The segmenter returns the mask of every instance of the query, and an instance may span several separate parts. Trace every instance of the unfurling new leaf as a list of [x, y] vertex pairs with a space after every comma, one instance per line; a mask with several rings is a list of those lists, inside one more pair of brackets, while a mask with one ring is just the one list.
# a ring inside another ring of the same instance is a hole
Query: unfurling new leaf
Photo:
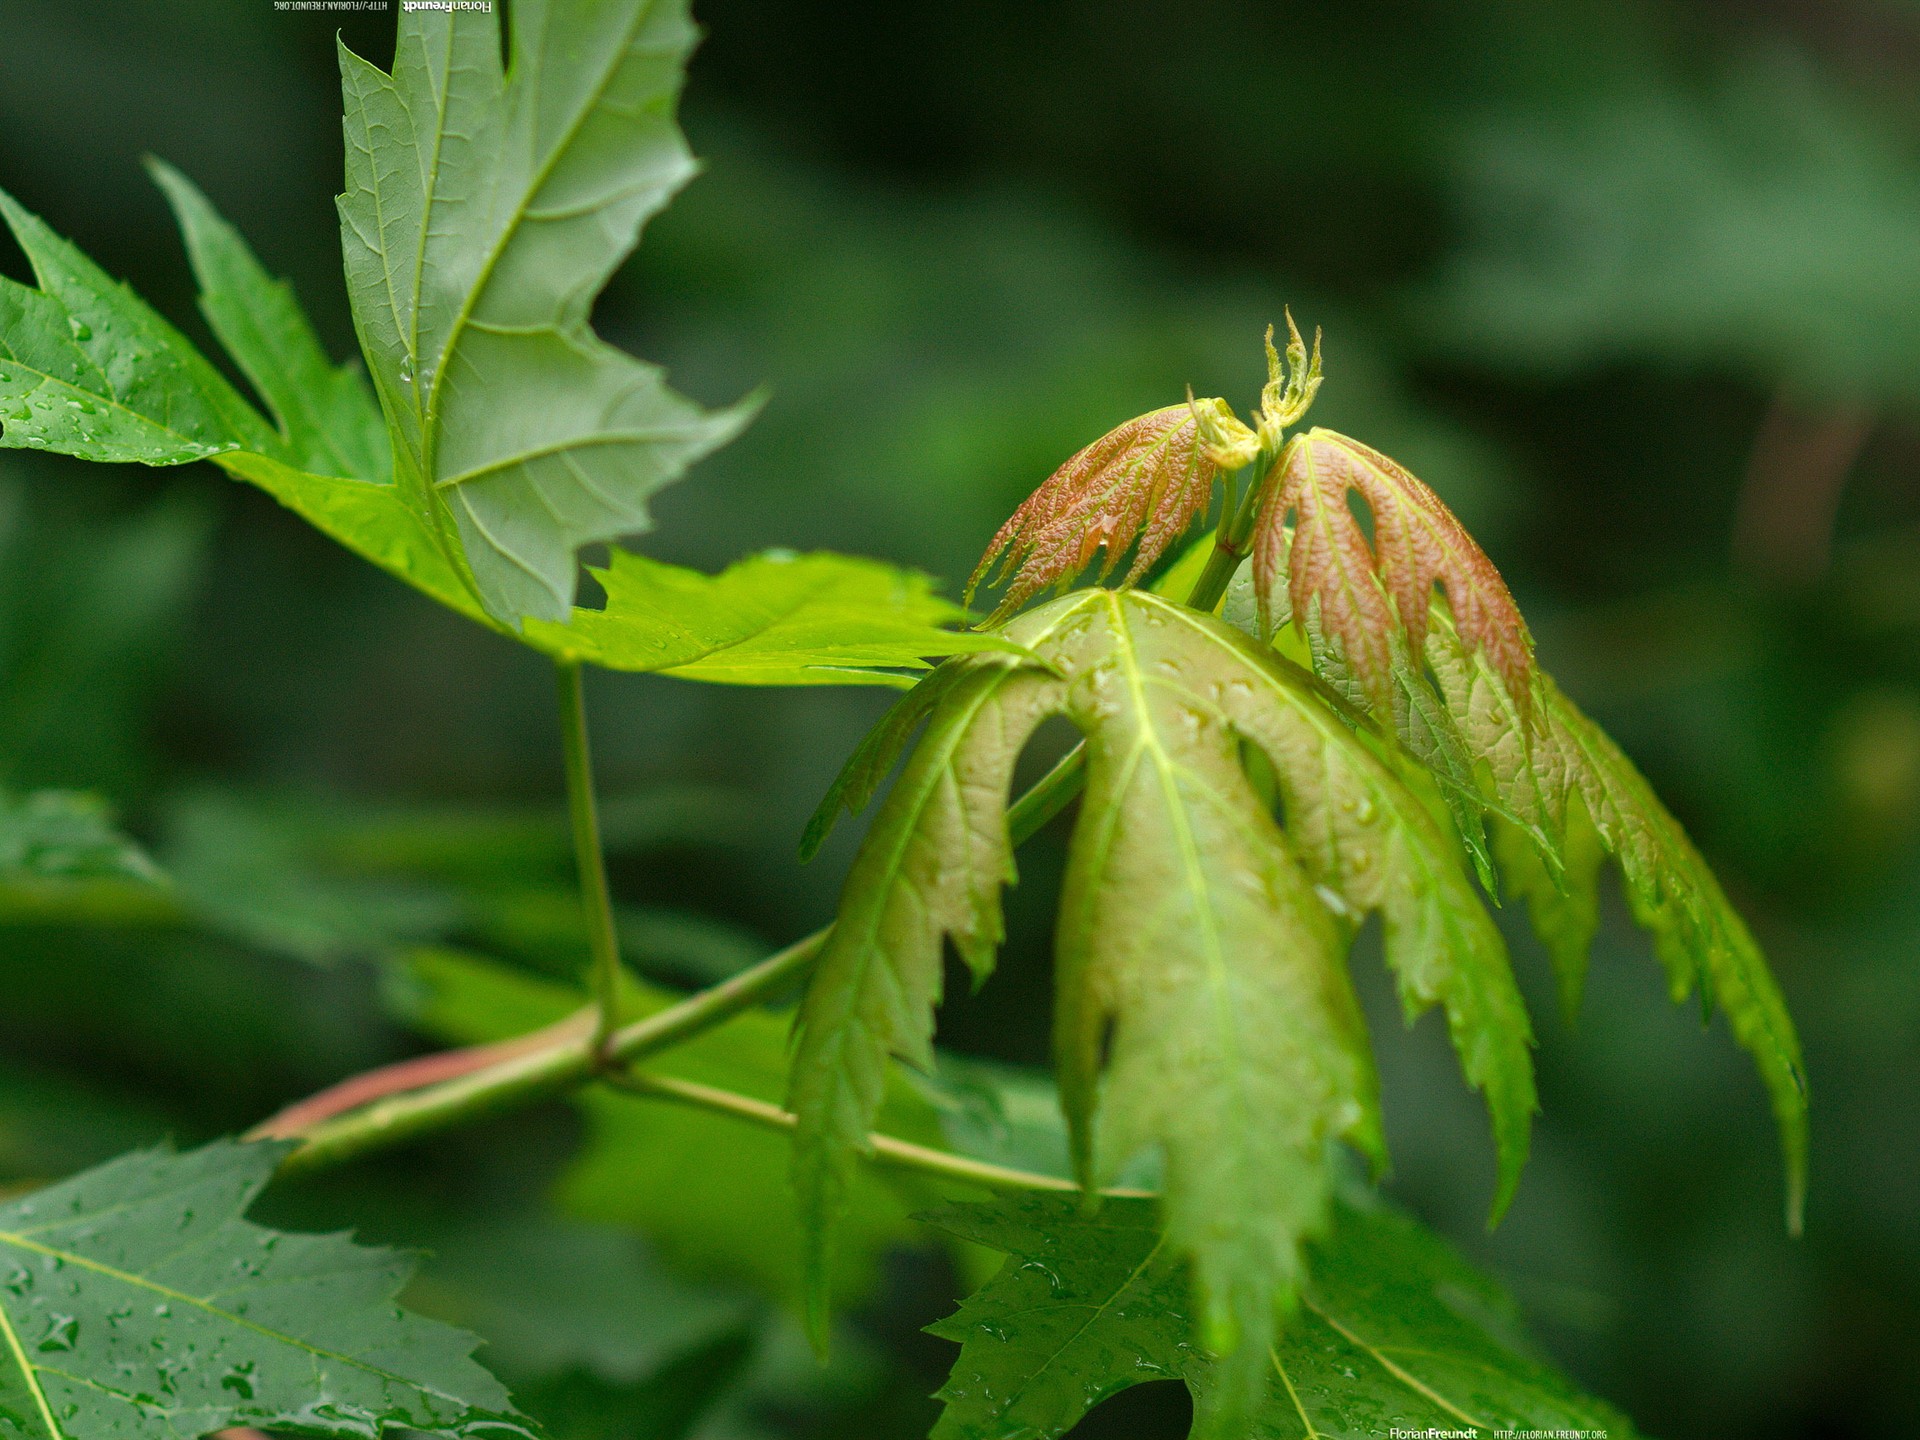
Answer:
[[0, 1207], [0, 1430], [8, 1440], [98, 1440], [135, 1435], [163, 1440], [194, 1440], [226, 1427], [251, 1425], [315, 1436], [365, 1437], [403, 1428], [464, 1440], [532, 1440], [533, 1427], [514, 1413], [505, 1391], [470, 1358], [477, 1338], [402, 1311], [393, 1303], [412, 1266], [407, 1257], [329, 1236], [276, 1233], [240, 1218], [273, 1171], [285, 1147], [221, 1142], [187, 1154], [153, 1151], [130, 1155]]
[[[1528, 630], [1499, 573], [1460, 523], [1429, 488], [1386, 456], [1350, 438], [1319, 427], [1289, 442], [1256, 532], [1253, 571], [1262, 624], [1271, 626], [1283, 584], [1292, 616], [1309, 617], [1321, 637], [1335, 647], [1366, 699], [1382, 710], [1391, 709], [1397, 637], [1405, 635], [1407, 649], [1417, 654], [1423, 645], [1435, 583], [1441, 584], [1462, 638], [1485, 654], [1514, 694], [1524, 696], [1533, 658]], [[1371, 542], [1348, 504], [1355, 493], [1366, 503], [1372, 522]]]
[[1528, 901], [1535, 926], [1555, 960], [1567, 1009], [1577, 1008], [1596, 913], [1595, 892], [1601, 861], [1608, 854], [1618, 863], [1635, 920], [1649, 931], [1676, 1003], [1698, 989], [1706, 1003], [1717, 1002], [1740, 1044], [1753, 1056], [1769, 1092], [1786, 1162], [1788, 1225], [1798, 1232], [1805, 1188], [1808, 1144], [1806, 1084], [1799, 1043], [1780, 991], [1756, 942], [1697, 849], [1626, 755], [1543, 671], [1534, 670], [1524, 708], [1484, 652], [1467, 646], [1449, 617], [1436, 606], [1424, 653], [1456, 745], [1475, 760], [1473, 773], [1490, 813], [1504, 816], [1498, 832], [1505, 874]]
[[1219, 464], [1233, 444], [1228, 426], [1245, 431], [1222, 400], [1209, 399], [1158, 410], [1131, 420], [1076, 453], [1016, 510], [992, 541], [966, 588], [968, 600], [1000, 557], [1008, 587], [993, 618], [1000, 621], [1050, 586], [1072, 582], [1104, 548], [1103, 580], [1130, 548], [1138, 547], [1125, 581], [1130, 584], [1144, 574], [1207, 506]]
[[[1381, 1158], [1372, 1062], [1343, 957], [1359, 920], [1378, 911], [1409, 1015], [1443, 1004], [1469, 1080], [1486, 1092], [1500, 1140], [1504, 1197], [1523, 1159], [1533, 1098], [1528, 1025], [1499, 939], [1441, 828], [1316, 681], [1225, 624], [1151, 595], [1092, 590], [1035, 610], [1006, 629], [1039, 663], [985, 655], [952, 661], [933, 677], [925, 731], [855, 862], [836, 927], [801, 1012], [791, 1097], [800, 1122], [795, 1169], [809, 1223], [821, 1234], [872, 1119], [890, 1056], [926, 1065], [944, 936], [983, 974], [1000, 936], [998, 889], [1012, 876], [1005, 809], [1013, 759], [1042, 717], [1063, 712], [1087, 737], [1087, 790], [1073, 838], [1059, 919], [1056, 1056], [1081, 1179], [1100, 1184], [1143, 1149], [1164, 1153], [1169, 1245], [1192, 1262], [1208, 1341], [1236, 1353], [1243, 1400], [1274, 1331], [1278, 1304], [1300, 1280], [1299, 1245], [1324, 1223], [1329, 1192], [1324, 1146], [1340, 1137]], [[1258, 746], [1278, 773], [1287, 825], [1283, 831], [1244, 770], [1242, 742]], [[852, 790], [871, 790], [870, 763]]]

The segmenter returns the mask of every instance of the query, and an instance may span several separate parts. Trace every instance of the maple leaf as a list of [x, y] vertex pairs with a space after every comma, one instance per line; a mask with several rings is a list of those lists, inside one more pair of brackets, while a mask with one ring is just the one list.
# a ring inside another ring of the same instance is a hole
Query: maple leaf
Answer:
[[[1233, 1434], [1236, 1440], [1320, 1440], [1388, 1434], [1385, 1416], [1404, 1434], [1589, 1433], [1633, 1440], [1637, 1433], [1622, 1415], [1578, 1392], [1564, 1376], [1529, 1353], [1517, 1335], [1517, 1308], [1498, 1287], [1412, 1219], [1384, 1206], [1343, 1197], [1336, 1201], [1328, 1234], [1314, 1246], [1312, 1275], [1297, 1313], [1269, 1351], [1266, 1393]], [[1069, 1196], [1030, 1195], [944, 1208], [922, 1217], [936, 1227], [1008, 1255], [999, 1272], [930, 1331], [963, 1347], [939, 1396], [945, 1407], [933, 1440], [1053, 1440], [1071, 1430], [1095, 1403], [1135, 1385], [1163, 1379], [1182, 1380], [1196, 1401], [1195, 1435], [1217, 1432], [1222, 1365], [1190, 1344], [1188, 1285], [1150, 1203], [1111, 1198], [1094, 1214]]]
[[[1001, 938], [998, 892], [1013, 876], [1006, 810], [1012, 767], [1026, 738], [1048, 714], [1063, 713], [1087, 738], [1087, 779], [1059, 909], [1055, 1049], [1078, 1175], [1086, 1185], [1109, 1182], [1133, 1157], [1156, 1149], [1166, 1157], [1166, 1217], [1173, 1251], [1192, 1258], [1208, 1342], [1240, 1355], [1233, 1384], [1250, 1395], [1283, 1298], [1299, 1281], [1299, 1244], [1324, 1222], [1329, 1194], [1325, 1144], [1339, 1137], [1382, 1159], [1372, 1060], [1343, 957], [1364, 916], [1379, 911], [1407, 1017], [1442, 1004], [1469, 1082], [1486, 1093], [1500, 1146], [1502, 1203], [1524, 1159], [1533, 1095], [1529, 1026], [1499, 938], [1444, 831], [1375, 747], [1369, 726], [1314, 678], [1217, 619], [1141, 592], [1094, 589], [1031, 611], [1004, 632], [1039, 661], [975, 655], [949, 661], [855, 759], [838, 799], [863, 800], [916, 722], [927, 727], [862, 847], [799, 1018], [789, 1101], [798, 1118], [794, 1173], [823, 1275], [826, 1235], [873, 1123], [893, 1057], [928, 1068], [945, 936], [983, 978]], [[1257, 746], [1276, 775], [1285, 829], [1246, 772], [1242, 744]]]
[[1006, 557], [997, 581], [1010, 581], [992, 621], [1003, 619], [1050, 585], [1069, 583], [1089, 565], [1098, 549], [1107, 552], [1100, 578], [1104, 581], [1137, 538], [1135, 559], [1123, 583], [1138, 581], [1205, 508], [1222, 462], [1245, 464], [1244, 441], [1252, 436], [1219, 398], [1187, 402], [1132, 419], [1077, 452], [1021, 505], [996, 534], [966, 587], [968, 602], [997, 560]]
[[414, 1265], [403, 1253], [357, 1246], [341, 1235], [287, 1234], [242, 1219], [287, 1147], [222, 1141], [180, 1155], [164, 1148], [130, 1154], [0, 1206], [0, 1257], [8, 1276], [0, 1288], [0, 1433], [12, 1440], [99, 1440], [143, 1434], [151, 1440], [191, 1440], [233, 1425], [257, 1425], [309, 1436], [364, 1437], [418, 1432], [451, 1440], [533, 1440], [538, 1430], [515, 1412], [502, 1386], [470, 1358], [478, 1338], [402, 1310], [394, 1300]]
[[[1280, 462], [1280, 476], [1260, 518], [1251, 559], [1262, 626], [1271, 627], [1283, 583], [1288, 611], [1338, 650], [1365, 698], [1384, 709], [1391, 705], [1398, 635], [1415, 654], [1424, 644], [1434, 587], [1439, 583], [1463, 640], [1485, 653], [1511, 693], [1526, 702], [1533, 647], [1524, 621], [1496, 567], [1434, 492], [1400, 465], [1361, 442], [1318, 426], [1289, 443]], [[1370, 511], [1373, 533], [1370, 541], [1348, 501], [1357, 493]]]

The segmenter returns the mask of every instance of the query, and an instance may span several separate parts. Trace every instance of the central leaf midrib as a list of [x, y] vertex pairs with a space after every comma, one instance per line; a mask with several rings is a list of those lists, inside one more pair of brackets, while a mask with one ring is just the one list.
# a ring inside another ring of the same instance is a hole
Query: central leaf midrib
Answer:
[[[1140, 718], [1139, 743], [1153, 758], [1184, 873], [1196, 901], [1196, 917], [1200, 922], [1216, 1024], [1229, 1055], [1232, 1075], [1245, 1073], [1237, 1032], [1231, 1022], [1228, 992], [1231, 986], [1208, 888], [1169, 755], [1153, 722], [1132, 633], [1123, 613], [1124, 601], [1114, 592], [1104, 592], [1111, 617], [1116, 656]], [[1241, 1113], [1243, 1125], [1248, 1124], [1244, 1092], [1233, 1086], [1234, 1108]]]

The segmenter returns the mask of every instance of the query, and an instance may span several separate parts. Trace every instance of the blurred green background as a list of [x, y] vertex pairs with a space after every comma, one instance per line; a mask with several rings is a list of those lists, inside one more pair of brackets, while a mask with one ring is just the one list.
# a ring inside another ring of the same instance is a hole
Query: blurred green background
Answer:
[[[659, 222], [599, 307], [601, 328], [711, 403], [766, 384], [773, 398], [749, 434], [660, 499], [648, 553], [711, 567], [766, 544], [861, 551], [963, 578], [999, 519], [1077, 445], [1192, 386], [1247, 404], [1262, 378], [1258, 335], [1283, 307], [1326, 330], [1326, 386], [1314, 419], [1369, 439], [1432, 482], [1488, 547], [1533, 619], [1546, 665], [1628, 748], [1701, 843], [1768, 950], [1804, 1035], [1813, 1087], [1814, 1173], [1805, 1239], [1782, 1233], [1779, 1166], [1758, 1081], [1719, 1023], [1668, 1005], [1644, 940], [1611, 905], [1578, 1028], [1556, 1019], [1543, 955], [1515, 928], [1515, 952], [1539, 1020], [1543, 1103], [1535, 1156], [1509, 1220], [1486, 1235], [1491, 1146], [1434, 1018], [1405, 1033], [1371, 954], [1356, 956], [1382, 1057], [1397, 1195], [1504, 1278], [1557, 1358], [1656, 1435], [1693, 1440], [1920, 1436], [1920, 7], [1902, 0], [973, 1], [707, 0], [684, 121], [708, 171]], [[444, 989], [462, 954], [492, 957], [496, 986], [568, 974], [577, 954], [549, 677], [538, 658], [444, 614], [210, 468], [117, 471], [0, 452], [0, 785], [100, 791], [177, 878], [188, 908], [111, 915], [29, 891], [0, 896], [0, 1180], [47, 1178], [156, 1137], [211, 1137], [357, 1068], [484, 1028]], [[880, 1201], [836, 1366], [816, 1371], [785, 1320], [778, 1158], [718, 1120], [674, 1127], [627, 1100], [521, 1116], [272, 1197], [274, 1216], [434, 1249], [416, 1301], [483, 1331], [493, 1361], [562, 1440], [924, 1435], [951, 1347], [920, 1334], [979, 1261], [931, 1251]], [[392, 16], [279, 13], [265, 0], [0, 0], [0, 182], [204, 341], [180, 247], [138, 161], [152, 151], [192, 174], [299, 290], [337, 354], [352, 350], [331, 206], [341, 166], [333, 35], [385, 64]], [[590, 689], [629, 957], [666, 985], [720, 975], [828, 918], [852, 835], [804, 869], [793, 856], [803, 819], [886, 696], [860, 691], [751, 691], [599, 675]], [[1047, 1058], [1047, 916], [1061, 837], [1045, 834], [1025, 861], [1001, 975], [942, 1016], [953, 1050], [1030, 1065]], [[1184, 1397], [1153, 1385], [1104, 1405], [1076, 1435], [1183, 1435]], [[699, 1238], [715, 1212], [753, 1233], [732, 1246]], [[689, 1187], [687, 1176], [742, 1156], [756, 1169]]]

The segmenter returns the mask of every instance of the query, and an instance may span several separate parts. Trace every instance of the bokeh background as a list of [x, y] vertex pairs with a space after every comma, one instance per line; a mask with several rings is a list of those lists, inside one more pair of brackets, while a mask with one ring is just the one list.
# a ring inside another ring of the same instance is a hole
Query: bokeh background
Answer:
[[[1357, 956], [1383, 1062], [1396, 1195], [1502, 1276], [1557, 1359], [1656, 1435], [1699, 1440], [1920, 1436], [1920, 9], [1907, 0], [1190, 0], [706, 1], [684, 122], [708, 171], [655, 226], [599, 307], [601, 328], [711, 403], [768, 387], [762, 420], [659, 501], [648, 553], [711, 567], [768, 544], [865, 552], [961, 579], [1006, 511], [1076, 446], [1185, 387], [1250, 402], [1262, 377], [1258, 336], [1284, 305], [1326, 332], [1326, 385], [1315, 417], [1393, 453], [1442, 492], [1501, 565], [1534, 623], [1546, 665], [1628, 748], [1702, 844], [1767, 948], [1804, 1034], [1813, 1086], [1814, 1174], [1805, 1239], [1782, 1233], [1779, 1166], [1759, 1083], [1719, 1022], [1668, 1004], [1645, 941], [1611, 905], [1580, 1024], [1559, 1022], [1538, 948], [1514, 938], [1542, 1035], [1538, 1151], [1509, 1220], [1487, 1235], [1491, 1148], [1434, 1019], [1404, 1032], [1370, 956]], [[231, 1130], [350, 1070], [431, 1045], [417, 974], [392, 958], [421, 941], [481, 951], [527, 975], [565, 975], [575, 953], [549, 676], [537, 658], [438, 611], [211, 469], [112, 470], [0, 452], [0, 784], [99, 791], [197, 899], [194, 914], [91, 911], [0, 893], [0, 1178], [42, 1179], [169, 1134], [185, 1142]], [[581, 1119], [558, 1105], [273, 1197], [273, 1216], [433, 1248], [419, 1302], [472, 1324], [558, 1437], [921, 1436], [951, 1347], [922, 1335], [973, 1261], [915, 1247], [910, 1229], [862, 1281], [834, 1368], [801, 1357], [765, 1259], [691, 1241], [661, 1198], [663, 1167], [725, 1163], [736, 1136], [720, 1121], [668, 1155], [640, 1127], [581, 1178]], [[337, 354], [352, 350], [331, 206], [341, 167], [333, 35], [385, 64], [393, 17], [279, 13], [265, 0], [0, 0], [0, 183], [203, 339], [180, 247], [138, 159], [156, 152], [192, 174], [297, 288]], [[885, 696], [870, 691], [752, 691], [596, 676], [591, 695], [630, 958], [668, 984], [723, 973], [828, 918], [851, 836], [804, 869], [793, 854], [802, 821]], [[1022, 1065], [1045, 1063], [1050, 893], [1061, 839], [1043, 835], [1026, 863], [1001, 976], [942, 1016], [953, 1050]], [[1184, 1399], [1156, 1385], [1109, 1403], [1081, 1434], [1182, 1435]], [[700, 1193], [757, 1225], [782, 1204], [774, 1181], [719, 1179]]]

